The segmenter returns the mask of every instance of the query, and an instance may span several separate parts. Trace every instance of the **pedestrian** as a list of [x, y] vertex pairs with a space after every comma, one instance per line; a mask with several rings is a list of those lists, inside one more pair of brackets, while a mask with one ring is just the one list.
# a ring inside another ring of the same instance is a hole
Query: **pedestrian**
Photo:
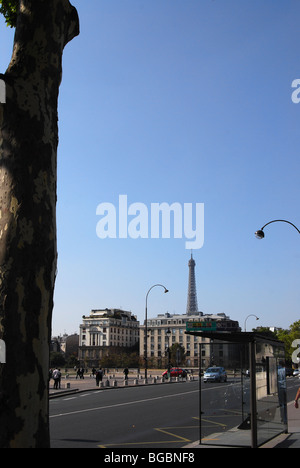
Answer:
[[128, 377], [129, 371], [127, 367], [123, 370], [123, 372], [125, 376], [125, 380], [128, 380]]
[[54, 389], [58, 389], [59, 381], [60, 377], [60, 373], [58, 369], [56, 367], [54, 371], [53, 370], [53, 374], [52, 376], [54, 380]]
[[102, 383], [103, 375], [103, 371], [101, 367], [97, 372], [96, 375], [96, 385], [98, 388], [101, 381]]
[[298, 409], [299, 407], [298, 401], [300, 398], [300, 387], [297, 392], [294, 404], [295, 404], [295, 408]]

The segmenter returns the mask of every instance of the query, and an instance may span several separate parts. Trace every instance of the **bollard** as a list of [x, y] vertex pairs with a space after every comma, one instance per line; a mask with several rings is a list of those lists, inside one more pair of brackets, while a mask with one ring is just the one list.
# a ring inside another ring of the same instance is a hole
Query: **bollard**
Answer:
[[71, 388], [71, 384], [70, 383], [66, 383], [66, 389], [70, 389]]
[[128, 386], [128, 380], [124, 380], [124, 386]]

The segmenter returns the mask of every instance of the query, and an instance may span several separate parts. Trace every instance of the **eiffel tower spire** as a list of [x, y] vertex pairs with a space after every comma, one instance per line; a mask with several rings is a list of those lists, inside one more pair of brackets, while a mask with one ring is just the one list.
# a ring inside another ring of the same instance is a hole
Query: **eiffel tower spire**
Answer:
[[189, 279], [188, 290], [187, 307], [186, 314], [189, 315], [193, 315], [198, 312], [197, 295], [196, 288], [195, 267], [196, 263], [191, 252], [191, 259], [190, 259], [188, 264], [189, 268]]

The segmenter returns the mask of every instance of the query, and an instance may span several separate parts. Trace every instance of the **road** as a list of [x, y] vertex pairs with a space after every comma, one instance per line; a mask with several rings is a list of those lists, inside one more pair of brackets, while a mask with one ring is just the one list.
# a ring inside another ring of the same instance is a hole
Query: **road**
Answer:
[[[94, 391], [65, 397], [50, 401], [50, 412], [51, 444], [52, 448], [147, 448], [171, 448], [181, 448], [194, 441], [199, 440], [199, 382], [183, 382], [179, 383]], [[241, 415], [229, 408], [235, 408], [235, 389], [239, 390], [239, 383], [234, 381], [221, 384], [209, 384], [203, 387], [202, 394], [204, 401], [218, 400], [226, 395], [231, 399], [228, 406], [229, 410], [225, 423], [216, 419], [206, 419], [202, 435], [207, 436], [222, 429], [226, 430], [241, 423]], [[299, 380], [292, 379], [287, 382], [290, 392], [289, 401], [294, 398], [295, 389], [299, 384]]]

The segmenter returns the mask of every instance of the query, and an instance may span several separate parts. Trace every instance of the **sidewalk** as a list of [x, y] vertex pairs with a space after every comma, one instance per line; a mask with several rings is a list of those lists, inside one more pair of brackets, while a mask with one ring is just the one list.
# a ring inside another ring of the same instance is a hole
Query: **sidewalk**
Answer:
[[294, 406], [294, 402], [288, 403], [288, 434], [283, 434], [275, 439], [261, 448], [300, 448], [300, 409], [296, 409]]
[[[288, 434], [281, 434], [259, 448], [300, 448], [300, 409], [295, 409], [293, 401], [288, 404]], [[200, 444], [199, 441], [192, 444], [187, 445], [186, 448], [204, 448], [209, 449], [224, 448], [240, 448], [243, 442], [243, 438], [246, 431], [238, 431], [234, 429], [223, 433], [218, 433], [210, 435], [211, 439], [219, 440], [221, 445], [210, 445]], [[245, 445], [249, 444], [249, 439], [245, 439]]]
[[[76, 379], [75, 375], [67, 378], [63, 376], [61, 382], [61, 389], [54, 389], [53, 386], [54, 382], [51, 380], [49, 388], [49, 395], [50, 399], [56, 398], [65, 395], [81, 392], [97, 390], [101, 388], [123, 388], [129, 386], [136, 386], [161, 384], [165, 385], [169, 383], [167, 380], [163, 382], [161, 376], [157, 374], [150, 374], [146, 383], [143, 376], [139, 375], [139, 379], [137, 376], [130, 375], [126, 383], [123, 375], [125, 374], [119, 373], [115, 374], [109, 374], [104, 377], [98, 388], [96, 385], [96, 379], [86, 374], [84, 379]], [[173, 378], [171, 383], [175, 383], [177, 380]], [[182, 382], [180, 377], [177, 382]], [[185, 378], [183, 382], [186, 382]]]

